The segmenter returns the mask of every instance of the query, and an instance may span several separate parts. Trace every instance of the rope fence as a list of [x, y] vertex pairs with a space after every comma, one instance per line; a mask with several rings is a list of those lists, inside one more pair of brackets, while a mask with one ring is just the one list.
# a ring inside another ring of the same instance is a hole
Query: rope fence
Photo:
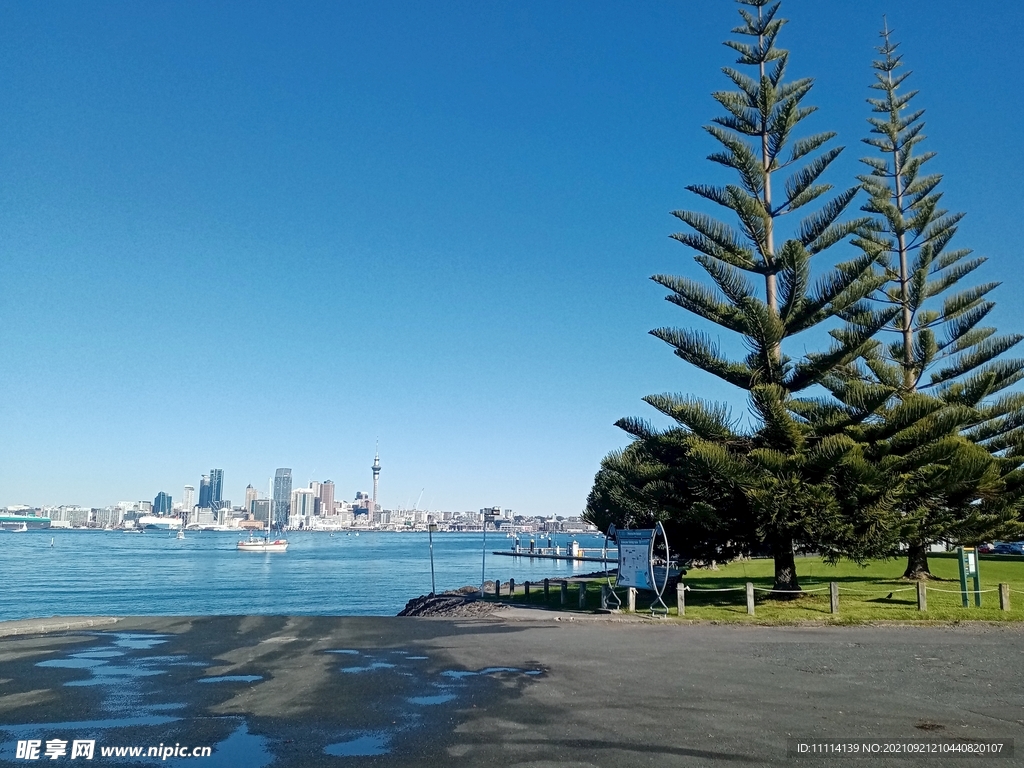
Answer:
[[[880, 597], [870, 602], [879, 603], [891, 599], [898, 593], [916, 592], [917, 611], [928, 611], [927, 592], [962, 596], [964, 607], [969, 607], [968, 600], [972, 594], [976, 606], [981, 607], [981, 595], [999, 592], [999, 610], [1010, 611], [1010, 594], [1024, 594], [1023, 590], [1011, 589], [1009, 583], [1000, 583], [997, 588], [981, 589], [946, 589], [928, 586], [926, 582], [920, 582], [913, 586], [883, 588], [875, 590], [844, 586], [837, 582], [830, 582], [826, 585], [797, 590], [787, 590], [756, 586], [753, 582], [747, 582], [744, 586], [712, 588], [692, 586], [681, 581], [676, 584], [676, 600], [678, 615], [685, 616], [687, 591], [694, 595], [737, 592], [746, 592], [746, 613], [752, 616], [756, 614], [756, 593], [803, 595], [811, 596], [825, 592], [829, 592], [829, 613], [839, 614], [840, 595]], [[627, 588], [627, 605], [623, 606], [611, 585], [602, 584], [600, 608], [617, 610], [619, 605], [630, 611], [636, 611], [637, 589]], [[583, 579], [573, 579], [578, 586], [578, 607], [583, 610], [587, 605], [588, 581]], [[569, 601], [568, 580], [560, 580], [560, 603], [565, 606]], [[523, 597], [527, 603], [531, 600], [531, 587], [540, 586], [527, 581], [523, 585]], [[556, 580], [543, 579], [543, 598], [546, 603], [549, 596], [549, 585]], [[510, 580], [508, 587], [509, 599], [515, 599], [516, 589], [515, 581]], [[494, 597], [500, 597], [499, 588], [496, 584]], [[889, 603], [889, 605], [907, 605], [905, 600], [900, 603]], [[616, 605], [610, 605], [613, 599]]]
[[921, 582], [914, 586], [885, 588], [876, 590], [864, 589], [843, 586], [837, 582], [831, 582], [826, 586], [816, 587], [797, 590], [787, 590], [755, 586], [751, 581], [743, 587], [713, 588], [694, 587], [680, 582], [677, 586], [677, 608], [680, 616], [685, 615], [686, 591], [697, 595], [711, 593], [746, 592], [746, 608], [748, 615], [755, 615], [756, 608], [755, 593], [810, 595], [825, 592], [829, 592], [830, 613], [839, 615], [840, 594], [864, 596], [883, 596], [882, 600], [891, 599], [896, 593], [917, 592], [917, 611], [927, 611], [927, 595], [929, 591], [946, 594], [960, 594], [963, 599], [963, 606], [968, 607], [969, 596], [973, 595], [977, 606], [981, 607], [981, 595], [998, 592], [1000, 611], [1010, 611], [1010, 593], [1024, 594], [1021, 590], [1012, 590], [1008, 583], [1001, 583], [997, 588], [983, 589], [960, 589], [952, 590], [933, 587], [929, 588], [925, 582]]

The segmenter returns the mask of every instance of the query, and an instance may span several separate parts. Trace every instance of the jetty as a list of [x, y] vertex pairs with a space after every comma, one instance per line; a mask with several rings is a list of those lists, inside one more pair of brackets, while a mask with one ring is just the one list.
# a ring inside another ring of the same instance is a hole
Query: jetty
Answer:
[[493, 551], [493, 554], [503, 556], [568, 561], [575, 561], [609, 563], [618, 563], [618, 549], [594, 548], [582, 548], [573, 540], [568, 547], [536, 547], [531, 544], [528, 549], [517, 542], [511, 550], [505, 550]]

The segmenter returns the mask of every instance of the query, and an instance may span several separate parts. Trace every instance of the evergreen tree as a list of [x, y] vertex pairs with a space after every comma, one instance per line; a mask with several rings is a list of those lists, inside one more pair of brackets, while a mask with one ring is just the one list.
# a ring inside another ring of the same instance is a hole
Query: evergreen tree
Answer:
[[757, 545], [750, 535], [752, 526], [747, 518], [747, 502], [739, 484], [720, 471], [711, 474], [705, 464], [688, 459], [688, 445], [692, 435], [681, 429], [673, 429], [632, 443], [623, 450], [610, 453], [602, 462], [586, 505], [584, 519], [605, 531], [611, 523], [624, 528], [652, 528], [657, 521], [662, 523], [673, 551], [684, 559], [705, 562], [727, 561], [740, 554], [749, 554]]
[[[672, 419], [685, 436], [666, 465], [701, 468], [708, 476], [738, 486], [746, 502], [747, 536], [768, 546], [775, 561], [775, 597], [799, 592], [794, 555], [795, 545], [842, 540], [854, 532], [833, 492], [835, 467], [862, 461], [846, 428], [867, 419], [890, 394], [883, 385], [833, 375], [868, 350], [873, 335], [893, 314], [875, 311], [863, 300], [884, 282], [872, 269], [876, 255], [865, 253], [829, 269], [814, 282], [809, 263], [865, 225], [865, 220], [843, 222], [839, 219], [858, 191], [855, 186], [827, 199], [832, 186], [820, 180], [842, 148], [824, 148], [836, 134], [827, 132], [794, 139], [795, 130], [816, 109], [803, 103], [813, 84], [809, 78], [787, 80], [788, 52], [775, 45], [785, 21], [777, 17], [779, 2], [738, 0], [743, 23], [732, 31], [743, 39], [725, 43], [739, 54], [737, 64], [753, 69], [751, 75], [729, 66], [722, 70], [737, 89], [712, 94], [726, 112], [705, 129], [723, 148], [708, 159], [737, 173], [740, 183], [722, 186], [692, 185], [686, 189], [730, 212], [738, 227], [696, 211], [674, 211], [688, 230], [673, 237], [696, 251], [695, 261], [708, 273], [713, 285], [678, 276], [658, 275], [651, 278], [671, 291], [667, 300], [741, 337], [749, 352], [743, 360], [728, 359], [707, 334], [691, 328], [659, 328], [651, 333], [671, 345], [679, 357], [747, 393], [755, 424], [741, 431], [720, 407], [685, 395], [651, 395], [644, 400]], [[794, 359], [785, 353], [790, 339], [812, 329], [827, 329], [833, 340], [828, 350]], [[623, 419], [618, 425], [648, 445], [663, 435], [637, 419]], [[803, 218], [787, 229], [782, 224], [799, 210]], [[823, 396], [809, 396], [816, 384], [830, 390]]]
[[998, 285], [995, 281], [960, 289], [957, 285], [986, 262], [968, 250], [948, 248], [963, 214], [951, 214], [940, 207], [939, 175], [922, 172], [934, 153], [914, 151], [924, 138], [923, 110], [908, 109], [917, 91], [901, 90], [911, 72], [901, 72], [901, 59], [887, 29], [882, 32], [881, 60], [874, 61], [876, 98], [868, 99], [876, 116], [869, 118], [872, 136], [864, 140], [880, 154], [863, 160], [871, 172], [859, 178], [871, 199], [862, 209], [873, 215], [858, 244], [881, 265], [886, 282], [876, 298], [897, 311], [887, 330], [895, 335], [894, 342], [875, 346], [865, 358], [871, 377], [896, 391], [898, 399], [879, 411], [879, 418], [862, 427], [858, 436], [888, 478], [900, 477], [903, 492], [894, 505], [900, 539], [908, 545], [907, 578], [928, 576], [927, 552], [930, 544], [944, 539], [969, 544], [1014, 529], [1020, 503], [1024, 394], [1005, 391], [1024, 376], [1024, 361], [1000, 358], [1024, 337], [1016, 334], [999, 336], [993, 328], [980, 325], [995, 304], [986, 297]]

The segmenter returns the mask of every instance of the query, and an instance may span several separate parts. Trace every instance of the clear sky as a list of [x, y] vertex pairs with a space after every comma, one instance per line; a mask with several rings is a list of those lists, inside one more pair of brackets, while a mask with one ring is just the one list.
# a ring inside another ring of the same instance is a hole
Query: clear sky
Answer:
[[[248, 482], [263, 490], [277, 467], [292, 467], [296, 485], [332, 478], [341, 499], [369, 489], [375, 438], [380, 440], [383, 506], [410, 506], [424, 489], [421, 508], [464, 510], [495, 504], [526, 514], [578, 514], [603, 454], [627, 442], [613, 421], [627, 415], [651, 416], [642, 395], [668, 391], [695, 392], [745, 408], [735, 394], [677, 359], [648, 330], [689, 321], [648, 278], [656, 272], [698, 274], [686, 249], [667, 237], [680, 228], [668, 212], [696, 204], [684, 185], [727, 180], [705, 157], [714, 147], [700, 127], [719, 112], [709, 93], [728, 85], [719, 70], [735, 58], [722, 44], [739, 19], [731, 2], [330, 2], [222, 3], [204, 2], [25, 2], [0, 5], [0, 504], [108, 504], [180, 491], [215, 466], [225, 470], [225, 496], [239, 503]], [[1002, 279], [994, 321], [1004, 331], [1024, 329], [1019, 224], [1024, 218], [1019, 67], [1024, 7], [1008, 3], [913, 0], [844, 3], [786, 0], [782, 46], [791, 50], [791, 73], [814, 78], [812, 130], [836, 130], [847, 149], [828, 179], [845, 187], [861, 172], [870, 65], [886, 13], [925, 107], [933, 170], [943, 172], [946, 207], [968, 212], [956, 242], [991, 258], [980, 279]]]

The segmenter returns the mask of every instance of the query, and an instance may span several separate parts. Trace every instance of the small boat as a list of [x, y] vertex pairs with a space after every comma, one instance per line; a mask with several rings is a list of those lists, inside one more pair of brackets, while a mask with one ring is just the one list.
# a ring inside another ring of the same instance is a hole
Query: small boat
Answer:
[[9, 529], [8, 528], [9, 532], [16, 533], [23, 532], [27, 532], [28, 530], [27, 524], [23, 522], [19, 526]]
[[185, 539], [184, 529], [180, 528], [177, 533], [176, 538], [176, 539], [181, 540]]
[[286, 551], [288, 545], [288, 541], [284, 539], [279, 539], [271, 540], [268, 536], [264, 538], [258, 538], [250, 536], [248, 540], [239, 540], [236, 546], [238, 551], [275, 552], [282, 552]]

